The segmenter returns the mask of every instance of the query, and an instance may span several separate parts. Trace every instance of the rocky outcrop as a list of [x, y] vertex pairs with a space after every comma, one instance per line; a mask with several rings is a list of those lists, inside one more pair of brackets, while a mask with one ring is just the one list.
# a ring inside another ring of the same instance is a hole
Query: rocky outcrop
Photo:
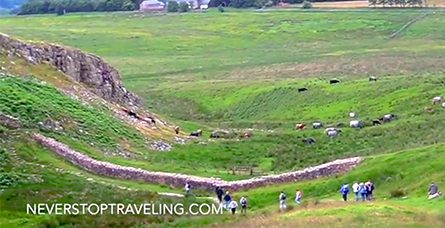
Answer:
[[16, 129], [22, 127], [22, 125], [19, 119], [16, 118], [2, 113], [0, 111], [0, 124], [12, 129]]
[[216, 178], [208, 178], [174, 173], [158, 172], [153, 172], [137, 168], [118, 165], [112, 163], [96, 160], [84, 154], [80, 153], [57, 141], [36, 133], [31, 136], [39, 143], [75, 165], [96, 174], [125, 179], [143, 181], [158, 184], [163, 184], [174, 187], [182, 188], [188, 182], [195, 188], [200, 189], [213, 190], [217, 185], [231, 190], [238, 190], [254, 188], [275, 184], [286, 183], [317, 178], [324, 177], [346, 172], [357, 166], [363, 160], [359, 157], [338, 160], [302, 170], [275, 175], [265, 176], [245, 180], [233, 181], [226, 181]]
[[86, 53], [80, 50], [59, 45], [46, 43], [28, 43], [12, 38], [7, 35], [0, 33], [0, 48], [9, 55], [14, 55], [26, 59], [29, 63], [34, 64], [48, 63], [72, 78], [74, 80], [85, 85], [90, 90], [97, 95], [111, 102], [121, 104], [132, 107], [142, 107], [142, 100], [131, 92], [127, 91], [121, 83], [120, 75], [117, 70], [108, 64], [98, 56]]

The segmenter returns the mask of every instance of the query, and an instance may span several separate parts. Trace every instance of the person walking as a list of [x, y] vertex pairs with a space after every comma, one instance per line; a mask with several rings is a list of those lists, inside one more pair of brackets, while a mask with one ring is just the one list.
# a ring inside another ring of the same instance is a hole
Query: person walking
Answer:
[[280, 210], [284, 211], [284, 209], [285, 211], [287, 207], [286, 204], [286, 195], [283, 190], [282, 192], [281, 190], [280, 196], [279, 194]]
[[342, 195], [342, 197], [345, 202], [347, 201], [347, 197], [349, 192], [349, 188], [348, 184], [343, 184], [340, 189], [340, 191]]
[[360, 188], [360, 194], [363, 202], [364, 200], [365, 202], [367, 195], [367, 189], [364, 183], [363, 182], [359, 184]]
[[248, 197], [244, 196], [240, 199], [241, 210], [241, 214], [246, 214], [247, 212], [247, 198]]
[[297, 189], [296, 192], [296, 196], [295, 201], [297, 204], [301, 204], [301, 202], [303, 194], [301, 190]]
[[373, 198], [373, 192], [375, 188], [374, 185], [375, 184], [370, 181], [369, 180], [366, 184], [367, 188], [367, 200], [371, 201]]
[[352, 189], [355, 195], [356, 202], [358, 201], [360, 197], [359, 196], [359, 188], [360, 188], [358, 183], [356, 182], [352, 185]]
[[225, 207], [228, 211], [230, 208], [230, 203], [232, 200], [230, 195], [228, 191], [226, 191], [226, 193], [224, 197], [225, 205]]
[[222, 204], [222, 200], [224, 193], [223, 189], [219, 186], [217, 186], [215, 190], [215, 192], [217, 196], [219, 203], [220, 204]]
[[236, 208], [237, 210], [238, 205], [236, 201], [237, 200], [232, 200], [229, 205], [231, 211], [233, 215], [234, 214], [236, 213]]

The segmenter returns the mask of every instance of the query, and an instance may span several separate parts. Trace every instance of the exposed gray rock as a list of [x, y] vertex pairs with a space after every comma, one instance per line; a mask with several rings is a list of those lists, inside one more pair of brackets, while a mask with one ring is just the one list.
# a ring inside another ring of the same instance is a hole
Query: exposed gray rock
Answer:
[[48, 63], [69, 76], [74, 80], [83, 84], [94, 93], [108, 101], [123, 104], [126, 106], [139, 107], [143, 105], [142, 100], [134, 94], [125, 89], [121, 83], [120, 75], [116, 69], [111, 66], [98, 56], [86, 53], [80, 50], [55, 44], [43, 43], [28, 43], [12, 38], [7, 35], [0, 33], [0, 48], [10, 56], [17, 56], [23, 58], [32, 64]]
[[20, 128], [22, 125], [19, 119], [16, 118], [2, 113], [0, 111], [0, 124], [13, 129]]

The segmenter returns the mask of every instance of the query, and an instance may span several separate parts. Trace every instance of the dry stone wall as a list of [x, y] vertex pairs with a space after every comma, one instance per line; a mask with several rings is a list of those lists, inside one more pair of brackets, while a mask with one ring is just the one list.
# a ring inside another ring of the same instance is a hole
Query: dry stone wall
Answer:
[[255, 188], [268, 185], [283, 183], [288, 183], [298, 181], [318, 178], [346, 172], [357, 166], [363, 160], [359, 157], [356, 157], [338, 160], [302, 170], [275, 175], [257, 177], [245, 180], [233, 181], [226, 181], [216, 178], [208, 178], [174, 173], [158, 172], [153, 172], [137, 168], [118, 165], [107, 162], [96, 160], [86, 155], [73, 150], [66, 145], [59, 142], [51, 138], [46, 137], [36, 133], [31, 136], [41, 145], [48, 148], [60, 156], [72, 163], [86, 170], [96, 174], [123, 179], [138, 180], [151, 183], [159, 184], [163, 184], [174, 187], [183, 187], [188, 181], [194, 188], [211, 190], [217, 186], [225, 187], [225, 189], [236, 190]]

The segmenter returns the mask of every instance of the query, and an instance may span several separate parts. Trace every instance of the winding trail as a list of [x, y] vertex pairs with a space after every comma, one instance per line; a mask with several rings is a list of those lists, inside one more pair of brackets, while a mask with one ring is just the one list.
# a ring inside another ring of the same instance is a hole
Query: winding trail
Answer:
[[313, 179], [330, 176], [335, 174], [344, 173], [353, 169], [362, 161], [362, 157], [357, 157], [342, 159], [297, 171], [295, 171], [274, 175], [255, 177], [250, 179], [234, 181], [226, 181], [219, 178], [212, 178], [174, 173], [148, 171], [143, 169], [119, 165], [108, 162], [96, 160], [82, 153], [76, 151], [72, 149], [67, 145], [59, 142], [54, 139], [47, 137], [37, 133], [34, 133], [30, 136], [41, 145], [49, 149], [73, 164], [83, 169], [91, 172], [100, 175], [123, 179], [144, 181], [149, 183], [164, 184], [173, 187], [182, 188], [186, 183], [190, 183], [195, 189], [213, 190], [217, 185], [231, 190], [237, 190], [257, 188], [263, 186], [284, 183], [289, 183], [297, 181]]

